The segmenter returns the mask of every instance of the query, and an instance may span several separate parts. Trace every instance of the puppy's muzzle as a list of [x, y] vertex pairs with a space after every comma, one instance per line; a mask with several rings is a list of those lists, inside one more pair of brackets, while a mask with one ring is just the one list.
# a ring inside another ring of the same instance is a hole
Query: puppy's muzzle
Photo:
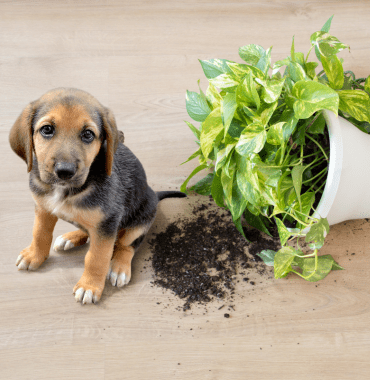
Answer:
[[76, 164], [67, 162], [58, 162], [55, 166], [55, 170], [54, 168], [55, 173], [59, 179], [64, 180], [68, 180], [72, 178], [75, 174], [77, 170]]

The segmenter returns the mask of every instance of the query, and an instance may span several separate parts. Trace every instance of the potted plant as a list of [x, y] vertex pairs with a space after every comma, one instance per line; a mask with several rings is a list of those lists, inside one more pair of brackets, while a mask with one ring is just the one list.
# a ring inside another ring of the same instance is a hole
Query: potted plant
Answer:
[[[342, 161], [351, 157], [351, 150], [358, 150], [356, 138], [366, 147], [363, 152], [370, 151], [370, 137], [365, 134], [370, 131], [370, 77], [357, 79], [351, 70], [344, 72], [341, 59], [336, 54], [350, 47], [328, 33], [333, 15], [319, 31], [310, 35], [311, 47], [306, 55], [295, 51], [293, 36], [290, 56], [271, 65], [271, 47], [266, 50], [260, 46], [251, 44], [239, 48], [239, 55], [246, 63], [238, 63], [223, 59], [200, 60], [201, 65], [209, 83], [206, 93], [186, 92], [186, 106], [189, 116], [200, 124], [198, 129], [192, 123], [186, 122], [196, 137], [199, 148], [186, 162], [198, 157], [199, 163], [182, 185], [181, 190], [185, 191], [189, 180], [201, 170], [207, 171], [207, 175], [190, 188], [199, 194], [211, 195], [218, 205], [229, 209], [236, 227], [245, 238], [242, 226], [244, 222], [268, 234], [274, 224], [277, 228], [282, 248], [278, 251], [265, 250], [259, 254], [266, 264], [273, 265], [276, 278], [281, 278], [292, 272], [309, 281], [316, 281], [325, 277], [331, 270], [342, 269], [330, 255], [318, 255], [318, 251], [323, 245], [330, 224], [355, 217], [370, 216], [370, 210], [366, 216], [361, 211], [362, 200], [357, 199], [357, 209], [338, 213], [338, 207], [343, 209], [343, 204], [335, 200], [339, 193], [343, 200], [349, 194], [341, 189], [352, 181], [355, 171]], [[312, 251], [303, 253], [298, 241], [303, 237]], [[319, 62], [308, 60], [313, 48]], [[350, 164], [359, 167], [361, 160]], [[320, 61], [323, 69], [316, 73]], [[298, 243], [293, 247], [290, 242], [296, 239]], [[342, 169], [345, 165], [347, 174], [343, 176]], [[279, 70], [286, 67], [282, 75]]]

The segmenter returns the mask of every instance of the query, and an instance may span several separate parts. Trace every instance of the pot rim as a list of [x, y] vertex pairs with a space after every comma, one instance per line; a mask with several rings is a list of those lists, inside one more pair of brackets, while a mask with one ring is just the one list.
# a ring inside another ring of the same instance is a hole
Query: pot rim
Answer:
[[[341, 116], [336, 115], [334, 112], [327, 110], [323, 110], [323, 115], [325, 119], [327, 127], [328, 127], [330, 148], [329, 165], [328, 173], [324, 190], [316, 210], [311, 217], [318, 218], [325, 218], [327, 217], [334, 202], [338, 190], [342, 172], [343, 158], [343, 140], [340, 122]], [[309, 230], [309, 227], [301, 231], [306, 234]]]

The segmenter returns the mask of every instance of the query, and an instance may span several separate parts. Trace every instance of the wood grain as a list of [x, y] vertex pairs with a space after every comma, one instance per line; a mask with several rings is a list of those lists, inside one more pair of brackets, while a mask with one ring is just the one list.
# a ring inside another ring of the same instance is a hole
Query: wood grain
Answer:
[[[155, 190], [177, 189], [197, 163], [193, 162], [180, 166], [196, 148], [193, 136], [183, 121], [189, 119], [185, 107], [185, 90], [196, 91], [198, 78], [203, 89], [208, 85], [197, 59], [222, 58], [239, 61], [238, 48], [249, 43], [272, 46], [272, 61], [287, 57], [294, 34], [296, 50], [306, 52], [309, 47], [309, 37], [334, 13], [331, 33], [351, 46], [351, 52], [342, 52], [346, 68], [353, 70], [359, 77], [369, 75], [370, 44], [370, 4], [366, 1], [228, 1], [220, 0], [183, 1], [158, 0], [149, 1], [0, 1], [0, 179], [0, 379], [240, 379], [368, 379], [370, 375], [370, 223], [365, 220], [350, 221], [332, 227], [323, 251], [334, 256], [346, 271], [335, 271], [319, 283], [309, 283], [293, 277], [280, 281], [250, 273], [257, 285], [240, 284], [230, 319], [224, 318], [224, 309], [218, 310], [222, 302], [214, 302], [206, 307], [199, 305], [186, 312], [175, 310], [181, 303], [174, 295], [152, 285], [151, 252], [147, 240], [134, 258], [131, 284], [123, 289], [114, 289], [108, 283], [99, 306], [82, 306], [74, 301], [72, 290], [82, 273], [86, 246], [69, 253], [53, 253], [37, 272], [16, 272], [15, 261], [20, 251], [31, 243], [34, 212], [25, 165], [10, 149], [8, 141], [9, 129], [24, 107], [49, 89], [61, 86], [77, 87], [90, 92], [114, 112], [120, 129], [124, 131], [127, 144], [143, 163], [150, 183]], [[149, 235], [162, 230], [172, 221], [190, 215], [192, 205], [203, 200], [191, 196], [186, 199], [167, 199], [160, 204], [158, 215]], [[58, 222], [53, 238], [74, 228], [63, 222]]]

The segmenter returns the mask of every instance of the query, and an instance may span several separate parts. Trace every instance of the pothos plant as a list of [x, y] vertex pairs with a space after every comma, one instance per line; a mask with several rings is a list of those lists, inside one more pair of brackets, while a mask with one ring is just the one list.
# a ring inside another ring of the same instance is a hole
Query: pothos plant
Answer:
[[[200, 123], [199, 129], [190, 123], [186, 122], [197, 139], [198, 149], [186, 162], [198, 157], [199, 163], [182, 185], [181, 190], [185, 192], [189, 180], [200, 171], [206, 170], [208, 174], [190, 189], [200, 194], [212, 196], [218, 206], [229, 208], [236, 227], [245, 238], [242, 226], [244, 222], [268, 234], [272, 224], [276, 224], [282, 247], [279, 251], [265, 250], [259, 254], [267, 265], [273, 265], [275, 278], [281, 278], [292, 272], [309, 281], [316, 281], [325, 277], [331, 270], [342, 269], [330, 255], [318, 255], [318, 251], [323, 245], [330, 226], [325, 218], [313, 217], [315, 209], [324, 188], [328, 169], [329, 151], [326, 126], [322, 110], [329, 110], [346, 118], [364, 132], [370, 132], [370, 77], [357, 79], [351, 71], [343, 71], [342, 59], [337, 57], [338, 53], [350, 47], [328, 33], [333, 15], [319, 31], [312, 34], [310, 38], [311, 46], [307, 54], [295, 51], [294, 36], [289, 57], [271, 64], [271, 47], [266, 50], [262, 46], [251, 44], [239, 48], [239, 56], [247, 63], [238, 63], [223, 59], [199, 60], [209, 84], [205, 94], [199, 87], [200, 93], [186, 91], [186, 109], [191, 118]], [[311, 252], [303, 252], [298, 241], [303, 235]], [[308, 60], [313, 48], [319, 62]], [[323, 69], [316, 73], [320, 61]], [[293, 239], [297, 239], [296, 247], [290, 243]], [[279, 70], [285, 67], [282, 75]]]

